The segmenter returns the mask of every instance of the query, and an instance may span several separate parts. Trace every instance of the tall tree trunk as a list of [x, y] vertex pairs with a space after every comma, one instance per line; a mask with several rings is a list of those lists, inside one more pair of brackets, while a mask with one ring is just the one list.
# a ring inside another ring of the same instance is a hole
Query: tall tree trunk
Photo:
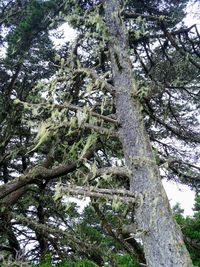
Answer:
[[123, 147], [126, 163], [132, 174], [130, 182], [130, 190], [134, 192], [140, 192], [143, 197], [140, 204], [135, 211], [135, 218], [138, 230], [142, 231], [142, 239], [148, 267], [189, 267], [193, 266], [187, 250], [184, 243], [181, 231], [173, 218], [166, 194], [162, 185], [158, 168], [156, 164], [149, 139], [145, 129], [141, 112], [142, 108], [137, 96], [138, 89], [134, 79], [129, 54], [129, 47], [126, 29], [120, 17], [120, 5], [118, 0], [106, 0], [104, 5], [105, 9], [105, 18], [110, 36], [109, 46], [114, 83], [116, 90], [116, 106], [117, 114], [120, 125], [119, 133]]

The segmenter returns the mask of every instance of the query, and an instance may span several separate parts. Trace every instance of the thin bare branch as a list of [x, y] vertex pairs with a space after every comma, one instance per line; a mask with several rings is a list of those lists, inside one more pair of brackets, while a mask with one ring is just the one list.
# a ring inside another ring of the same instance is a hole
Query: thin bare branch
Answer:
[[166, 36], [168, 38], [172, 45], [180, 54], [181, 55], [185, 57], [187, 56], [189, 61], [197, 68], [200, 69], [200, 64], [196, 61], [195, 61], [191, 55], [192, 54], [190, 54], [182, 49], [183, 48], [179, 46], [171, 33], [168, 31], [167, 30], [163, 22], [161, 24], [161, 28]]

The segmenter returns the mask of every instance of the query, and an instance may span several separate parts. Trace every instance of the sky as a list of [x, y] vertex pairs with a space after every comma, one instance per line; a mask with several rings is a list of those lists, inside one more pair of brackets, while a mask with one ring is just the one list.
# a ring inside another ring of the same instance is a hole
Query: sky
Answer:
[[165, 178], [162, 182], [168, 197], [171, 207], [175, 206], [176, 203], [180, 203], [181, 208], [184, 209], [184, 215], [187, 216], [193, 215], [193, 210], [192, 210], [194, 203], [194, 199], [195, 195], [194, 193], [188, 186], [179, 184], [176, 182], [171, 181], [167, 181]]

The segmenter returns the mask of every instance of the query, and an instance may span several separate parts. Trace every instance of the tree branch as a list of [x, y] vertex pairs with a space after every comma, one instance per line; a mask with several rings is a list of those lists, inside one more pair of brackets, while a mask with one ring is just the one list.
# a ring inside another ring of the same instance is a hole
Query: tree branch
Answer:
[[[51, 235], [55, 236], [59, 239], [65, 239], [67, 243], [73, 247], [74, 247], [74, 244], [76, 244], [76, 249], [77, 249], [81, 252], [88, 253], [89, 251], [92, 252], [94, 248], [93, 249], [94, 244], [89, 244], [83, 243], [83, 241], [75, 236], [74, 233], [72, 234], [65, 230], [62, 230], [57, 227], [55, 227], [45, 224], [45, 225], [38, 222], [36, 220], [30, 219], [12, 212], [13, 213], [9, 213], [10, 217], [13, 218], [19, 222], [29, 227], [35, 231], [42, 233], [40, 234], [48, 238], [50, 234]], [[78, 248], [77, 246], [78, 244]]]
[[[52, 108], [63, 109], [78, 110], [82, 112], [83, 113], [85, 113], [97, 118], [102, 119], [102, 120], [116, 124], [118, 124], [117, 120], [114, 119], [110, 117], [106, 116], [103, 115], [92, 111], [86, 107], [86, 109], [82, 108], [83, 107], [76, 106], [76, 105], [65, 102], [64, 104], [44, 104], [46, 103], [38, 104], [30, 103], [30, 106], [37, 107], [41, 107], [45, 109], [54, 109]], [[16, 104], [20, 103], [24, 105], [25, 104], [29, 104], [29, 103], [16, 99], [15, 102]]]
[[97, 81], [98, 81], [102, 84], [105, 89], [113, 95], [114, 94], [116, 90], [115, 87], [108, 83], [103, 79], [99, 77], [97, 73], [92, 69], [82, 68], [78, 69], [74, 72], [80, 73], [84, 73], [90, 77], [90, 78], [96, 82]]
[[[157, 34], [159, 33], [148, 35], [144, 35], [138, 38], [134, 38], [134, 31], [129, 31], [129, 37], [131, 44], [137, 43], [135, 44], [137, 44], [143, 41], [147, 41], [146, 42], [150, 39], [153, 39], [166, 38], [166, 35], [164, 34]], [[193, 25], [188, 28], [184, 28], [174, 31], [170, 31], [169, 34], [173, 36], [175, 36], [189, 33], [192, 28], [196, 27], [196, 24]]]
[[198, 62], [194, 60], [191, 55], [183, 50], [182, 49], [177, 43], [170, 32], [168, 31], [167, 30], [163, 22], [161, 24], [161, 28], [165, 35], [169, 40], [174, 48], [183, 56], [185, 57], [187, 56], [189, 61], [197, 68], [200, 69], [200, 64], [196, 63]]
[[135, 256], [139, 261], [145, 262], [145, 259], [144, 254], [142, 250], [139, 246], [136, 241], [132, 243], [129, 242], [125, 239], [124, 238], [119, 225], [117, 229], [113, 229], [113, 225], [109, 222], [104, 214], [100, 209], [98, 205], [99, 204], [93, 203], [93, 206], [96, 212], [96, 213], [100, 220], [102, 225], [102, 228], [118, 242], [119, 242], [128, 253]]
[[106, 200], [112, 200], [116, 199], [120, 201], [131, 203], [135, 203], [136, 201], [137, 195], [130, 192], [131, 191], [125, 190], [106, 189], [102, 189], [93, 187], [73, 186], [68, 186], [62, 185], [59, 187], [61, 195], [64, 194], [80, 195], [85, 196], [96, 198], [100, 198]]
[[165, 127], [166, 129], [170, 131], [182, 140], [187, 141], [187, 140], [192, 142], [199, 143], [200, 143], [200, 135], [196, 132], [188, 131], [180, 129], [180, 130], [172, 126], [165, 122], [157, 116], [154, 113], [154, 111], [148, 102], [146, 100], [146, 103], [149, 109], [149, 111], [146, 110], [146, 112], [153, 120], [157, 122], [161, 125]]
[[[0, 186], [0, 200], [4, 201], [5, 200], [6, 202], [5, 197], [21, 188], [30, 184], [36, 184], [40, 181], [49, 181], [55, 178], [65, 175], [74, 171], [85, 159], [89, 159], [93, 156], [95, 151], [97, 151], [100, 147], [100, 143], [98, 143], [89, 150], [88, 150], [84, 156], [84, 157], [79, 160], [75, 161], [70, 164], [66, 165], [62, 165], [53, 169], [48, 169], [42, 166], [36, 166], [29, 170], [28, 173], [21, 176], [17, 178], [12, 181], [7, 183]], [[10, 204], [14, 204], [13, 202]], [[18, 199], [17, 196], [16, 199]], [[8, 200], [6, 200], [9, 201], [9, 197]]]
[[[119, 137], [118, 132], [117, 132], [112, 129], [107, 128], [94, 125], [84, 122], [78, 127], [84, 129], [84, 128], [88, 128], [88, 129], [96, 131], [94, 132], [99, 132], [101, 134], [106, 135], [110, 137], [118, 138]], [[61, 124], [57, 126], [58, 128], [69, 127], [70, 127], [70, 122], [66, 122], [63, 124]]]
[[114, 176], [116, 175], [124, 177], [126, 177], [130, 178], [130, 173], [129, 173], [127, 168], [125, 167], [104, 167], [106, 168], [101, 168], [97, 169], [95, 173], [92, 173], [92, 172], [88, 174], [85, 180], [86, 181], [90, 181], [96, 178], [97, 177], [105, 175], [114, 175]]
[[123, 15], [125, 19], [138, 19], [136, 18], [140, 17], [149, 21], [154, 21], [159, 22], [167, 19], [165, 18], [167, 17], [161, 16], [154, 16], [145, 14], [141, 14], [133, 12], [131, 12], [123, 11], [122, 13], [122, 17]]

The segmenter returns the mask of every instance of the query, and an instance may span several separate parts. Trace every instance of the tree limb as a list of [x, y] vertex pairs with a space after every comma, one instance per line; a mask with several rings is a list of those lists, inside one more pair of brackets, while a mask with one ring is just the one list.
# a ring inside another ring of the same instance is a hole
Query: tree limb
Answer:
[[[21, 188], [31, 184], [36, 184], [40, 181], [49, 181], [58, 177], [65, 175], [74, 171], [78, 167], [80, 163], [84, 162], [85, 159], [89, 159], [93, 156], [94, 152], [98, 150], [100, 146], [100, 144], [96, 144], [96, 145], [91, 148], [91, 149], [87, 151], [83, 158], [66, 165], [64, 164], [52, 169], [48, 169], [42, 166], [38, 166], [38, 165], [29, 170], [27, 174], [24, 174], [10, 182], [7, 183], [0, 186], [0, 200], [6, 201], [5, 197]], [[7, 198], [7, 201], [9, 201], [9, 198]], [[16, 199], [18, 199], [17, 196]], [[14, 204], [13, 201], [12, 204]]]
[[30, 104], [26, 102], [16, 99], [15, 102], [16, 104], [20, 103], [24, 105], [24, 104], [28, 104], [32, 107], [40, 107], [46, 109], [51, 109], [55, 108], [59, 109], [63, 109], [78, 110], [84, 113], [85, 112], [90, 115], [103, 120], [109, 122], [116, 124], [118, 123], [117, 120], [114, 119], [108, 116], [103, 115], [90, 110], [91, 109], [87, 109], [85, 110], [84, 108], [77, 106], [76, 105], [65, 102], [64, 104], [49, 104], [44, 103], [40, 104], [30, 103]]
[[186, 52], [179, 46], [170, 32], [168, 31], [167, 30], [163, 22], [161, 24], [161, 28], [163, 31], [165, 35], [169, 40], [174, 48], [183, 56], [185, 57], [187, 56], [189, 61], [197, 68], [200, 69], [200, 64], [196, 63], [198, 62], [194, 60], [190, 54]]
[[105, 89], [113, 95], [114, 94], [116, 90], [115, 87], [108, 83], [103, 79], [99, 77], [97, 73], [92, 69], [82, 68], [78, 69], [74, 72], [80, 73], [78, 72], [83, 73], [84, 73], [90, 77], [92, 77], [90, 78], [96, 82], [97, 81], [98, 81], [102, 84]]
[[130, 178], [130, 173], [129, 173], [127, 168], [125, 167], [104, 167], [106, 168], [101, 168], [97, 169], [95, 173], [89, 173], [85, 179], [87, 181], [91, 181], [97, 177], [105, 175], [115, 175], [113, 176], [118, 175], [123, 177], [127, 177]]
[[107, 189], [102, 189], [93, 187], [73, 186], [69, 186], [61, 185], [59, 189], [61, 194], [66, 194], [79, 195], [91, 197], [95, 198], [99, 198], [107, 200], [111, 200], [111, 201], [115, 199], [125, 202], [134, 203], [136, 202], [137, 194], [134, 194], [127, 190], [123, 190]]
[[140, 17], [149, 21], [154, 21], [159, 22], [167, 19], [166, 18], [165, 16], [156, 16], [144, 14], [134, 13], [136, 12], [131, 12], [123, 11], [122, 13], [122, 17], [123, 15], [125, 19], [138, 19], [136, 18]]

